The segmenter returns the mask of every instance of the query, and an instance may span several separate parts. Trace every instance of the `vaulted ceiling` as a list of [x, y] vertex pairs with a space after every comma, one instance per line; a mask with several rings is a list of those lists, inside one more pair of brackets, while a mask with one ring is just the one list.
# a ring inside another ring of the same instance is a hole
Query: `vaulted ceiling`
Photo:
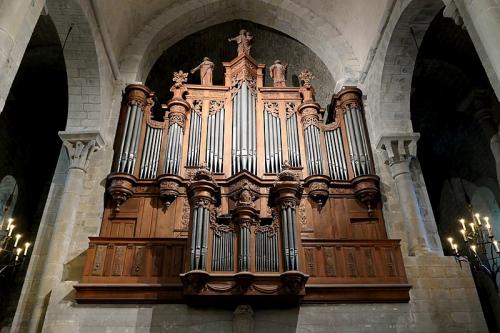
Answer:
[[[147, 53], [160, 54], [165, 49], [192, 33], [212, 25], [235, 19], [244, 19], [268, 26], [289, 35], [306, 45], [321, 58], [333, 73], [342, 73], [346, 67], [360, 70], [383, 25], [384, 12], [388, 11], [390, 0], [372, 0], [368, 2], [364, 0], [333, 0], [329, 1], [317, 0], [256, 0], [252, 1], [234, 0], [151, 0], [147, 1], [125, 0], [111, 0], [101, 1], [91, 0], [102, 23], [101, 29], [109, 34], [112, 49], [116, 58], [125, 68], [133, 57], [142, 57]], [[156, 59], [151, 59], [139, 66], [144, 67], [143, 71], [148, 71]], [[153, 51], [159, 47], [163, 50]]]

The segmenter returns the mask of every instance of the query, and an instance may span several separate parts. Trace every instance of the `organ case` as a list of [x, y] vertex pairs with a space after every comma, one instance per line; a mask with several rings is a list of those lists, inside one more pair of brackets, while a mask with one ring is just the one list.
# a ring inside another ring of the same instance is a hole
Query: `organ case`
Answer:
[[165, 119], [155, 120], [153, 113], [154, 93], [143, 84], [131, 84], [125, 89], [116, 138], [113, 171], [108, 177], [106, 201], [100, 237], [91, 237], [82, 279], [75, 287], [77, 302], [145, 302], [234, 303], [285, 302], [289, 304], [300, 302], [407, 302], [409, 289], [403, 265], [399, 241], [387, 239], [379, 197], [378, 178], [375, 174], [361, 100], [361, 91], [354, 87], [345, 87], [333, 97], [334, 122], [324, 125], [322, 110], [315, 100], [311, 72], [305, 71], [300, 75], [301, 87], [264, 87], [264, 65], [258, 63], [245, 51], [225, 64], [225, 82], [224, 86], [187, 84], [187, 74], [181, 71], [174, 73], [171, 99], [164, 105]]

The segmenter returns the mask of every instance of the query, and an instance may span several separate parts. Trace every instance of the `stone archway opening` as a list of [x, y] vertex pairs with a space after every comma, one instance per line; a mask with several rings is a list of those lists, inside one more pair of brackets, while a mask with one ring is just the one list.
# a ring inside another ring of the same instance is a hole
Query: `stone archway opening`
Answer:
[[[476, 196], [474, 200], [472, 188], [487, 188], [497, 206], [500, 198], [500, 190], [497, 182], [496, 163], [490, 147], [490, 142], [498, 127], [500, 106], [486, 74], [480, 59], [466, 30], [456, 24], [452, 19], [444, 17], [441, 10], [431, 22], [419, 46], [412, 78], [410, 104], [411, 118], [414, 131], [420, 133], [417, 152], [439, 233], [440, 240], [445, 254], [453, 255], [446, 238], [461, 239], [458, 220], [461, 218], [472, 219], [468, 210], [468, 202], [472, 203], [474, 210], [486, 216], [492, 209], [485, 209], [484, 197]], [[492, 332], [498, 330], [498, 319], [495, 314], [498, 309], [498, 296], [496, 301], [489, 297], [485, 280], [476, 273], [474, 277], [487, 323]]]
[[[49, 192], [51, 182], [62, 144], [57, 133], [65, 127], [68, 110], [68, 93], [66, 69], [63, 52], [58, 33], [49, 15], [41, 15], [37, 23], [11, 88], [4, 108], [0, 116], [0, 131], [2, 135], [0, 142], [0, 178], [10, 174], [16, 179], [17, 193], [15, 209], [8, 213], [15, 219], [16, 232], [23, 236], [22, 240], [34, 242]], [[10, 325], [16, 308], [28, 262], [27, 260], [17, 274], [0, 283], [1, 304], [0, 319], [2, 327]]]

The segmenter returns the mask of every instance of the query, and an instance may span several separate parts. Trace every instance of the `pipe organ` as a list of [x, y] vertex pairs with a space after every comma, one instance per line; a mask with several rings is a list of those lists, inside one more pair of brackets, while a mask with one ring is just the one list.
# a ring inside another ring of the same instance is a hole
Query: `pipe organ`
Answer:
[[161, 121], [153, 117], [154, 92], [142, 84], [131, 84], [125, 88], [116, 137], [113, 169], [108, 177], [106, 202], [100, 236], [90, 238], [82, 280], [75, 286], [78, 302], [176, 302], [222, 304], [232, 303], [363, 302], [407, 302], [409, 289], [403, 265], [399, 241], [387, 238], [379, 197], [378, 177], [374, 174], [370, 146], [365, 123], [360, 90], [355, 87], [345, 87], [333, 97], [334, 122], [324, 124], [322, 110], [315, 100], [312, 74], [306, 70], [300, 73], [301, 87], [286, 87], [282, 80], [274, 86], [264, 85], [264, 65], [256, 63], [249, 53], [250, 48], [239, 47], [239, 56], [224, 64], [225, 85], [214, 85], [205, 80], [202, 85], [187, 84], [187, 73], [181, 71], [174, 73], [171, 99], [162, 106], [165, 115]]

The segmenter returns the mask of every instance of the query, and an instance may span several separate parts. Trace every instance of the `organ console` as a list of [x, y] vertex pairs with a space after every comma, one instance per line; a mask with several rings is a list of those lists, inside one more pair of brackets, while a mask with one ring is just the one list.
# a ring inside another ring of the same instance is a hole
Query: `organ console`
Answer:
[[238, 41], [239, 56], [224, 64], [224, 85], [212, 85], [210, 65], [202, 73], [211, 79], [202, 85], [187, 84], [187, 74], [181, 71], [174, 73], [171, 99], [163, 106], [164, 116], [160, 121], [153, 116], [154, 93], [143, 84], [130, 84], [125, 89], [116, 138], [113, 171], [108, 177], [105, 209], [99, 237], [91, 237], [81, 281], [75, 286], [77, 302], [179, 302], [212, 304], [326, 302], [407, 302], [409, 289], [403, 264], [399, 241], [387, 238], [379, 197], [378, 178], [375, 174], [365, 122], [360, 89], [346, 86], [332, 98], [334, 121], [325, 125], [322, 110], [315, 100], [312, 73], [306, 70], [300, 74], [301, 87], [285, 87], [281, 73], [274, 74], [281, 81], [273, 87], [264, 86], [264, 64], [258, 64], [250, 55], [250, 47]]

